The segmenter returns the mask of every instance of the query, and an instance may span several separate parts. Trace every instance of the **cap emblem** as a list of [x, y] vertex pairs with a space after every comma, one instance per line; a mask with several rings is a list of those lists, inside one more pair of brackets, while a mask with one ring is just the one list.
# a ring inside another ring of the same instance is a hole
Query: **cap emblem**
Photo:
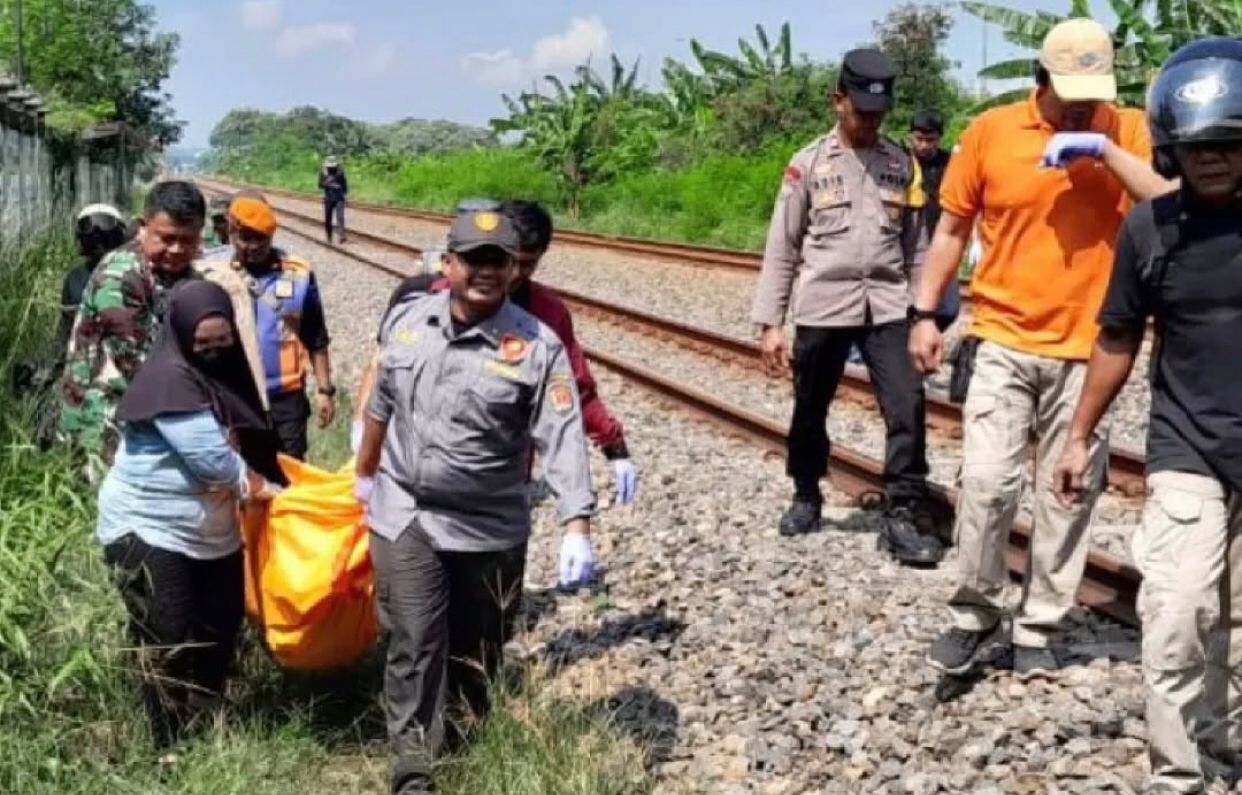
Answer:
[[492, 232], [499, 226], [500, 222], [499, 215], [493, 212], [478, 212], [474, 218], [474, 224], [476, 228], [484, 232]]
[[872, 82], [868, 87], [868, 91], [872, 94], [883, 94], [885, 90], [884, 83], [876, 81], [878, 82]]
[[1081, 68], [1088, 69], [1094, 68], [1102, 62], [1100, 55], [1093, 51], [1088, 51], [1080, 54], [1077, 59], [1078, 63]]
[[1198, 105], [1206, 104], [1224, 95], [1228, 92], [1227, 86], [1218, 76], [1213, 74], [1194, 80], [1183, 85], [1175, 91], [1175, 96], [1178, 101]]

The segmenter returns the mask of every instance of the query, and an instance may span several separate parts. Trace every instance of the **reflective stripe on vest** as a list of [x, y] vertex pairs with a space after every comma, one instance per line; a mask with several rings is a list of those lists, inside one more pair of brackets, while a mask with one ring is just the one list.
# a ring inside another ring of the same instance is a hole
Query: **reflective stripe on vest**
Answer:
[[298, 335], [303, 311], [310, 284], [310, 271], [308, 266], [296, 260], [284, 260], [279, 269], [255, 279], [260, 292], [255, 299], [256, 328], [265, 373], [267, 393], [272, 395], [303, 389], [308, 366], [308, 354]]

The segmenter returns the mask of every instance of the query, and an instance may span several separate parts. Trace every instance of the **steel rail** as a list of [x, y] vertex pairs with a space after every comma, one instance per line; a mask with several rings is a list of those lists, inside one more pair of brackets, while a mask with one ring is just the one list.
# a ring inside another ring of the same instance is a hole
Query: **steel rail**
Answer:
[[[583, 346], [589, 358], [626, 379], [673, 399], [692, 411], [713, 421], [768, 450], [783, 455], [785, 451], [786, 431], [781, 425], [770, 419], [731, 405], [712, 396], [670, 380], [643, 367], [589, 346]], [[1079, 603], [1127, 625], [1137, 625], [1135, 606], [1141, 576], [1136, 569], [1108, 554], [1094, 550], [1089, 553], [1085, 574], [1077, 594]], [[835, 486], [855, 497], [883, 488], [883, 467], [878, 461], [838, 446], [830, 452], [830, 479]], [[1025, 576], [1032, 534], [1031, 529], [1023, 523], [1015, 522], [1010, 535], [1006, 560], [1011, 573], [1017, 580]], [[285, 225], [284, 231], [397, 278], [404, 278], [410, 274], [343, 247], [322, 242], [312, 234]], [[951, 511], [958, 497], [955, 490], [932, 484], [931, 495], [941, 508]]]
[[[759, 346], [755, 343], [613, 303], [567, 289], [557, 288], [558, 295], [568, 303], [613, 322], [618, 320], [647, 327], [705, 347], [712, 353], [725, 355], [748, 367], [761, 368]], [[1145, 494], [1145, 460], [1143, 454], [1120, 447], [1111, 447], [1108, 474], [1108, 484], [1130, 498]], [[925, 397], [929, 422], [951, 434], [961, 435], [962, 408], [939, 393], [929, 391]], [[874, 388], [864, 367], [848, 366], [840, 383], [849, 399], [870, 405], [874, 403]], [[423, 252], [419, 247], [386, 237], [363, 231], [350, 232], [352, 238], [415, 257]], [[307, 224], [316, 224], [318, 219], [294, 210], [277, 208], [281, 214]], [[390, 268], [373, 262], [373, 267]]]

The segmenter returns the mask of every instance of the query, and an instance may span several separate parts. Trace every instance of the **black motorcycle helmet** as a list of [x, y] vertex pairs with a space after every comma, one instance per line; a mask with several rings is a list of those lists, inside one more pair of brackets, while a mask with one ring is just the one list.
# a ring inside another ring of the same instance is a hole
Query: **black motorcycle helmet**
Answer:
[[127, 230], [122, 216], [116, 208], [106, 204], [94, 204], [85, 208], [78, 214], [75, 224], [75, 233], [81, 254], [92, 261], [97, 261], [108, 253], [125, 244], [127, 237]]
[[1208, 37], [1191, 42], [1178, 49], [1164, 65], [1150, 88], [1147, 108], [1157, 172], [1169, 179], [1179, 176], [1180, 169], [1173, 150], [1176, 145], [1203, 142], [1242, 141], [1242, 39], [1227, 37]]

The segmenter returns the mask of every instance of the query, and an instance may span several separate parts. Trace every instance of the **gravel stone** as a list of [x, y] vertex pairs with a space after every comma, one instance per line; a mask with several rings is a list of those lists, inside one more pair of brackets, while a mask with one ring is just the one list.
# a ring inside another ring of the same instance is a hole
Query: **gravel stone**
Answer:
[[[558, 533], [549, 503], [538, 506], [527, 571], [527, 628], [509, 649], [514, 660], [550, 669], [550, 697], [609, 707], [616, 730], [645, 742], [659, 793], [939, 793], [1132, 792], [1140, 787], [1146, 771], [1142, 673], [1136, 662], [1138, 634], [1080, 610], [1072, 616], [1070, 640], [1082, 662], [1057, 680], [1022, 683], [998, 670], [944, 704], [935, 700], [938, 678], [925, 664], [926, 647], [947, 624], [942, 608], [953, 587], [954, 560], [933, 571], [903, 569], [875, 552], [875, 519], [832, 488], [825, 489], [827, 531], [794, 539], [779, 538], [776, 522], [790, 495], [782, 460], [679, 410], [675, 404], [596, 368], [601, 394], [623, 421], [640, 476], [639, 501], [626, 509], [610, 505], [611, 471], [601, 456], [592, 455], [602, 510], [597, 518], [596, 549], [607, 572], [594, 595], [555, 592]], [[351, 383], [372, 347], [380, 313], [395, 282], [303, 240], [285, 240], [314, 263], [326, 301], [334, 355], [343, 383]], [[788, 388], [734, 377], [716, 365], [716, 377], [702, 380], [728, 400], [771, 400], [772, 411], [788, 411]], [[620, 332], [600, 335], [584, 326], [584, 337], [653, 367], [669, 362], [691, 367], [667, 351], [642, 348]], [[834, 431], [846, 446], [876, 436], [875, 420], [836, 411]], [[568, 248], [581, 272], [613, 290], [605, 257]], [[652, 292], [678, 281], [649, 268], [630, 287]], [[722, 299], [720, 315], [737, 319], [740, 307]], [[715, 290], [715, 273], [703, 270], [701, 288]], [[365, 216], [354, 210], [350, 221], [361, 228]], [[683, 307], [706, 303], [683, 295]]]

